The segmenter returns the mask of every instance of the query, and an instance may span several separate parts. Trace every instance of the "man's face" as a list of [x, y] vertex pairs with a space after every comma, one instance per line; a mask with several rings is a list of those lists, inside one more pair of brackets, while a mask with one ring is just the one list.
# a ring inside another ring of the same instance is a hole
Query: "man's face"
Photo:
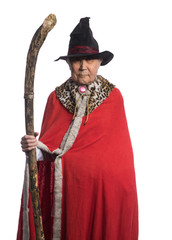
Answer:
[[71, 75], [74, 81], [81, 85], [88, 85], [95, 80], [99, 68], [101, 63], [101, 60], [97, 59], [81, 58], [72, 58], [68, 63], [71, 71]]

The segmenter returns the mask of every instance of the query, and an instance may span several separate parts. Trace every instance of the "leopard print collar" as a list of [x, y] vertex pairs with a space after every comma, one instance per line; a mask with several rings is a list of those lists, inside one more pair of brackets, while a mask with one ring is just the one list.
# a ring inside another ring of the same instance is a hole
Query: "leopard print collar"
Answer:
[[[103, 76], [98, 75], [95, 81], [89, 85], [87, 87], [87, 92], [89, 96], [89, 113], [90, 113], [98, 107], [109, 95], [112, 90], [113, 90], [115, 86], [109, 82], [109, 81], [102, 77]], [[59, 100], [61, 103], [70, 113], [74, 114], [76, 104], [79, 93], [79, 86], [71, 79], [73, 78], [70, 78], [60, 86], [55, 88], [56, 95]], [[87, 115], [88, 111], [84, 114]]]

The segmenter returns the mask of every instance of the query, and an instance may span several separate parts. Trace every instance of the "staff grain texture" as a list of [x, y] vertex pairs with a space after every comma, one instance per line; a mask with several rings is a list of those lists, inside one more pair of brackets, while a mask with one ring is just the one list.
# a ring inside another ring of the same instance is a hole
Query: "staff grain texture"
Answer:
[[[50, 14], [44, 21], [42, 25], [38, 28], [33, 37], [28, 51], [26, 67], [25, 80], [25, 92], [24, 96], [25, 100], [25, 116], [26, 130], [26, 134], [30, 135], [34, 135], [34, 111], [33, 107], [34, 91], [34, 80], [37, 57], [40, 49], [46, 38], [49, 31], [55, 26], [56, 22], [56, 16], [52, 14]], [[41, 211], [39, 197], [39, 193], [37, 175], [37, 166], [36, 155], [36, 151], [35, 149], [31, 151], [30, 151], [27, 156], [29, 159], [29, 164], [30, 184], [30, 188], [32, 200], [32, 203], [34, 219], [36, 238], [38, 240], [45, 240], [44, 235], [43, 228]]]

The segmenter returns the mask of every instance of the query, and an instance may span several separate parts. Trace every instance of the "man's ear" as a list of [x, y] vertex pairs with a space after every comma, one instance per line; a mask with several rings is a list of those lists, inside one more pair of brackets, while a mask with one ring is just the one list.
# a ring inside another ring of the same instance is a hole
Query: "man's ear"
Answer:
[[71, 70], [72, 70], [72, 66], [70, 60], [68, 59], [66, 59], [66, 61], [70, 69]]
[[103, 59], [99, 59], [100, 64], [101, 66], [101, 62], [102, 64]]
[[98, 68], [99, 68], [103, 60], [104, 59], [98, 59], [98, 64], [99, 64]]

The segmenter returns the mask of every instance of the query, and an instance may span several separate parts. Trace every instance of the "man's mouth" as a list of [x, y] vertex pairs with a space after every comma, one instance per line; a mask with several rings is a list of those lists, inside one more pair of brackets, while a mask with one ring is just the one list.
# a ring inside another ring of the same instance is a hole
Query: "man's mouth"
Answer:
[[82, 77], [87, 77], [89, 75], [87, 74], [80, 74], [77, 76]]

